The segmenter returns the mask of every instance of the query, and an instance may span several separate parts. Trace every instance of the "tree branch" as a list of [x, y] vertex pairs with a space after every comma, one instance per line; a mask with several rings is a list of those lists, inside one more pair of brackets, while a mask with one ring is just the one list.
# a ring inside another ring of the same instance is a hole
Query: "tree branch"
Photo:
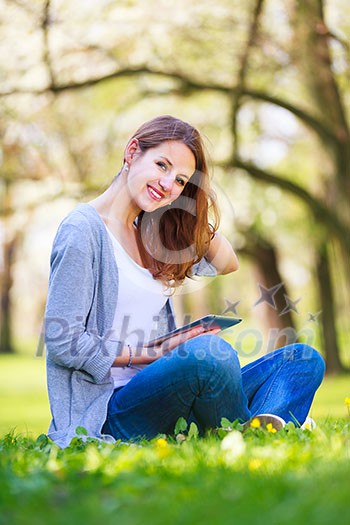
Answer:
[[[179, 82], [179, 86], [167, 92], [172, 93], [185, 94], [187, 95], [197, 91], [207, 90], [225, 94], [230, 96], [237, 91], [238, 87], [212, 83], [202, 83], [196, 80], [190, 79], [179, 73], [153, 69], [146, 66], [137, 68], [128, 68], [117, 70], [101, 77], [92, 78], [78, 82], [58, 83], [54, 82], [43, 88], [30, 90], [28, 89], [14, 88], [7, 90], [0, 91], [0, 97], [6, 97], [19, 94], [23, 94], [42, 95], [50, 93], [58, 94], [62, 92], [79, 90], [85, 88], [89, 88], [107, 81], [122, 78], [131, 78], [141, 75], [151, 75], [169, 78]], [[338, 139], [334, 132], [326, 126], [319, 120], [303, 109], [279, 97], [270, 95], [262, 91], [245, 87], [242, 91], [242, 95], [255, 100], [260, 100], [285, 109], [293, 114], [307, 126], [313, 130], [328, 142], [332, 141], [338, 143]]]
[[263, 0], [257, 0], [254, 10], [248, 38], [246, 45], [241, 57], [241, 62], [238, 77], [238, 81], [236, 89], [232, 90], [232, 105], [231, 109], [232, 113], [232, 119], [231, 128], [234, 141], [234, 147], [237, 152], [238, 149], [238, 143], [237, 120], [239, 110], [242, 96], [245, 90], [247, 68], [248, 68], [249, 55], [250, 51], [254, 44], [256, 39], [258, 28], [259, 20], [262, 10], [263, 4]]
[[44, 9], [41, 24], [41, 28], [43, 35], [43, 61], [45, 64], [48, 71], [49, 76], [51, 85], [55, 85], [55, 78], [53, 69], [52, 65], [50, 49], [49, 40], [50, 13], [50, 0], [46, 0], [44, 5]]
[[255, 100], [260, 100], [285, 109], [294, 115], [317, 134], [328, 142], [339, 142], [333, 130], [329, 128], [322, 122], [303, 109], [281, 98], [269, 94], [263, 91], [246, 88], [244, 91], [244, 95]]
[[328, 229], [332, 230], [342, 245], [348, 250], [350, 249], [350, 233], [346, 226], [342, 224], [339, 220], [325, 205], [303, 188], [289, 180], [280, 177], [276, 175], [261, 169], [251, 163], [235, 158], [233, 162], [229, 163], [230, 167], [238, 168], [244, 170], [250, 174], [254, 179], [275, 185], [286, 191], [296, 196], [304, 202], [312, 211], [316, 219], [326, 225]]

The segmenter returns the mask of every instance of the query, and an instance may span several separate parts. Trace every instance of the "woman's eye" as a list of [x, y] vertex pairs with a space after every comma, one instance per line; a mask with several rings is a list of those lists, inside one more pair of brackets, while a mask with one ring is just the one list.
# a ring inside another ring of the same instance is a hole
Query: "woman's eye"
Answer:
[[178, 182], [181, 186], [185, 186], [185, 180], [179, 177], [176, 178], [177, 184]]
[[167, 169], [167, 168], [166, 164], [160, 161], [156, 163], [158, 164], [157, 165], [164, 171], [168, 170]]

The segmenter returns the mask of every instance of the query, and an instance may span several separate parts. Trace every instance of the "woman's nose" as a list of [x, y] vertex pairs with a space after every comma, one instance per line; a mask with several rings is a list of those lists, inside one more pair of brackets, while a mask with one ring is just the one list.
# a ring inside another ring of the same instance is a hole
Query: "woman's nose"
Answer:
[[173, 178], [171, 177], [163, 177], [159, 179], [158, 183], [162, 190], [166, 192], [170, 192], [171, 189], [173, 184]]

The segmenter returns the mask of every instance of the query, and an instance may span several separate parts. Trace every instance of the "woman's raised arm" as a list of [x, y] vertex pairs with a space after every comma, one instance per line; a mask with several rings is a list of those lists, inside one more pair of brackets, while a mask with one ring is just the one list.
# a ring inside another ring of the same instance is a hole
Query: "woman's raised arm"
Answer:
[[233, 272], [237, 270], [239, 266], [238, 258], [229, 241], [220, 233], [216, 232], [213, 238], [210, 243], [209, 248], [205, 257], [216, 269], [218, 274], [225, 274]]

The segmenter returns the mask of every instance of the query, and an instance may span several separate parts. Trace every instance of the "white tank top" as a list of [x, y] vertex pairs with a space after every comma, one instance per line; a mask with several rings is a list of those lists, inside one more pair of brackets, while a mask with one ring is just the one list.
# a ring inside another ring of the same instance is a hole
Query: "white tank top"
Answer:
[[[106, 228], [112, 242], [119, 276], [118, 293], [118, 302], [113, 321], [113, 338], [135, 347], [154, 338], [157, 332], [159, 312], [165, 304], [168, 298], [169, 291], [160, 280], [155, 280], [149, 270], [142, 267], [136, 263], [117, 240], [107, 227]], [[111, 371], [115, 388], [125, 385], [132, 377], [146, 365], [134, 365], [130, 367], [112, 367]]]

